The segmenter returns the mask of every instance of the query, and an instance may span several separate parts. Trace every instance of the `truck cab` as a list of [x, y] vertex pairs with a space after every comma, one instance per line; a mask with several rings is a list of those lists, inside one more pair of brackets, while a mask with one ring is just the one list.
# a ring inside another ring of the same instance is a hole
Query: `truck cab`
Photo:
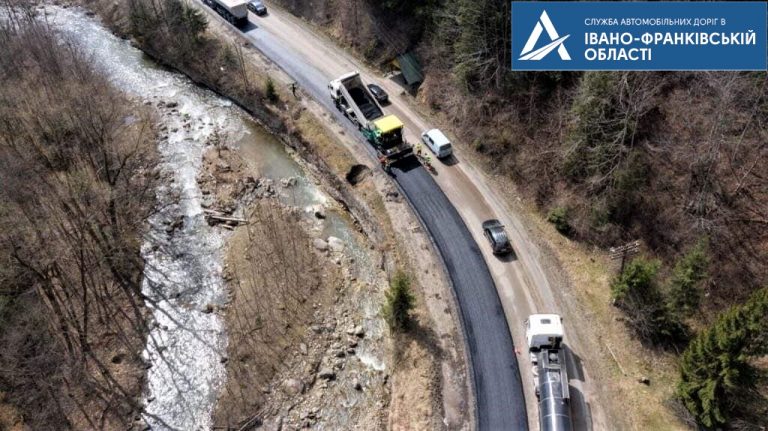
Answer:
[[562, 319], [558, 314], [533, 314], [525, 321], [526, 333], [526, 339], [533, 368], [533, 381], [539, 407], [539, 429], [543, 431], [572, 431], [573, 427], [570, 409], [570, 394], [565, 351], [562, 344], [564, 335]]
[[526, 339], [529, 351], [533, 362], [536, 363], [537, 353], [543, 349], [557, 350], [561, 349], [564, 332], [563, 331], [562, 319], [559, 315], [553, 314], [535, 314], [530, 316], [525, 322], [526, 328]]

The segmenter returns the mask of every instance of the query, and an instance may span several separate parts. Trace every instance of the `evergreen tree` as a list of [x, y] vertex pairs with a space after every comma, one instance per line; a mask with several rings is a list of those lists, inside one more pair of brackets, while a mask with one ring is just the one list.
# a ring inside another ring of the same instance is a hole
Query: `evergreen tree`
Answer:
[[762, 289], [754, 294], [746, 304], [732, 308], [719, 317], [715, 323], [692, 342], [683, 354], [680, 369], [681, 377], [678, 386], [678, 394], [685, 406], [701, 424], [707, 427], [715, 427], [725, 425], [737, 404], [738, 394], [754, 389], [756, 372], [749, 362], [750, 358], [765, 355], [768, 351], [768, 289]]
[[391, 282], [390, 288], [386, 293], [386, 302], [383, 309], [383, 315], [391, 330], [396, 331], [404, 331], [410, 328], [411, 322], [411, 317], [410, 313], [414, 306], [415, 298], [411, 291], [411, 282], [407, 275], [402, 272], [398, 272]]
[[698, 241], [695, 247], [684, 256], [675, 266], [670, 284], [669, 291], [671, 299], [671, 306], [679, 312], [685, 315], [689, 315], [696, 310], [699, 306], [701, 298], [701, 292], [699, 288], [699, 283], [708, 276], [707, 271], [709, 260], [707, 253], [708, 243], [707, 239], [703, 239]]
[[620, 275], [612, 282], [611, 289], [617, 304], [627, 315], [627, 323], [643, 341], [658, 345], [678, 343], [686, 338], [687, 331], [676, 315], [665, 304], [664, 298], [657, 286], [656, 277], [660, 263], [642, 258], [638, 258], [631, 261]]
[[266, 82], [266, 86], [265, 91], [267, 98], [269, 101], [274, 103], [278, 101], [279, 100], [279, 96], [276, 90], [275, 85], [273, 81], [270, 77], [268, 77]]

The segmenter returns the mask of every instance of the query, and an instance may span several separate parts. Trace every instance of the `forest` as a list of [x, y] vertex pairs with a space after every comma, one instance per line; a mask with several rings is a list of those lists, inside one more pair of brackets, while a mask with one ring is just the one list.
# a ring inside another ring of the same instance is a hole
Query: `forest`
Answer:
[[0, 185], [0, 301], [0, 401], [16, 407], [30, 429], [97, 429], [126, 427], [138, 402], [144, 370], [140, 355], [146, 340], [146, 307], [140, 292], [144, 263], [139, 253], [146, 221], [155, 208], [155, 188], [157, 181], [154, 121], [151, 114], [116, 90], [77, 47], [64, 43], [28, 9], [9, 9], [9, 17], [0, 27]]

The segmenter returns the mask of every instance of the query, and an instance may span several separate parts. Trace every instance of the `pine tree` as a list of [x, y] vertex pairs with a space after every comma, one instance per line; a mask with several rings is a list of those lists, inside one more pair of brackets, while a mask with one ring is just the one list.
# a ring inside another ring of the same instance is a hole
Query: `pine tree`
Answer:
[[700, 282], [708, 277], [707, 268], [709, 264], [709, 259], [707, 254], [708, 246], [708, 240], [702, 239], [677, 263], [673, 271], [673, 275], [670, 282], [669, 291], [672, 307], [684, 315], [689, 315], [695, 311], [699, 306], [701, 298], [701, 292], [699, 286]]
[[411, 322], [411, 317], [410, 313], [414, 306], [415, 298], [411, 292], [411, 282], [407, 275], [402, 272], [398, 272], [393, 279], [390, 285], [390, 289], [386, 293], [386, 302], [383, 309], [383, 315], [391, 330], [396, 331], [404, 331], [410, 328]]
[[278, 101], [279, 100], [279, 96], [276, 90], [275, 85], [272, 79], [268, 77], [266, 83], [266, 87], [265, 91], [267, 98], [269, 101], [274, 103]]
[[665, 299], [659, 290], [656, 281], [659, 265], [658, 261], [652, 261], [642, 258], [638, 258], [631, 261], [620, 275], [611, 283], [611, 289], [617, 304], [627, 316], [627, 323], [642, 340], [656, 345], [675, 344], [685, 339], [687, 335], [687, 330], [675, 313], [666, 306]]
[[768, 289], [762, 289], [754, 294], [746, 304], [730, 309], [718, 318], [714, 325], [698, 336], [689, 346], [683, 354], [680, 367], [681, 379], [678, 385], [678, 394], [684, 404], [700, 423], [707, 427], [716, 427], [726, 424], [735, 407], [738, 394], [754, 388], [756, 372], [749, 362], [750, 358], [768, 354]]

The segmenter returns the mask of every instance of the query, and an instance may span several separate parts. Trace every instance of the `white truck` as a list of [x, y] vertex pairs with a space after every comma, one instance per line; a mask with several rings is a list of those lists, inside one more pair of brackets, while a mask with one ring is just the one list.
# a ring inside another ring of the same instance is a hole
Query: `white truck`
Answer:
[[564, 348], [562, 344], [564, 334], [561, 316], [554, 314], [533, 314], [525, 321], [526, 339], [530, 356], [533, 366], [534, 384], [539, 406], [539, 430], [544, 431], [572, 431], [572, 424], [570, 406], [569, 380], [567, 373]]
[[243, 27], [248, 21], [248, 17], [247, 0], [203, 0], [203, 3], [210, 7], [234, 26], [239, 27]]
[[331, 97], [336, 107], [356, 125], [369, 142], [373, 145], [385, 167], [395, 161], [406, 157], [412, 154], [412, 147], [404, 139], [403, 129], [405, 125], [394, 115], [384, 115], [382, 110], [361, 79], [359, 72], [351, 72], [331, 81], [328, 85]]

